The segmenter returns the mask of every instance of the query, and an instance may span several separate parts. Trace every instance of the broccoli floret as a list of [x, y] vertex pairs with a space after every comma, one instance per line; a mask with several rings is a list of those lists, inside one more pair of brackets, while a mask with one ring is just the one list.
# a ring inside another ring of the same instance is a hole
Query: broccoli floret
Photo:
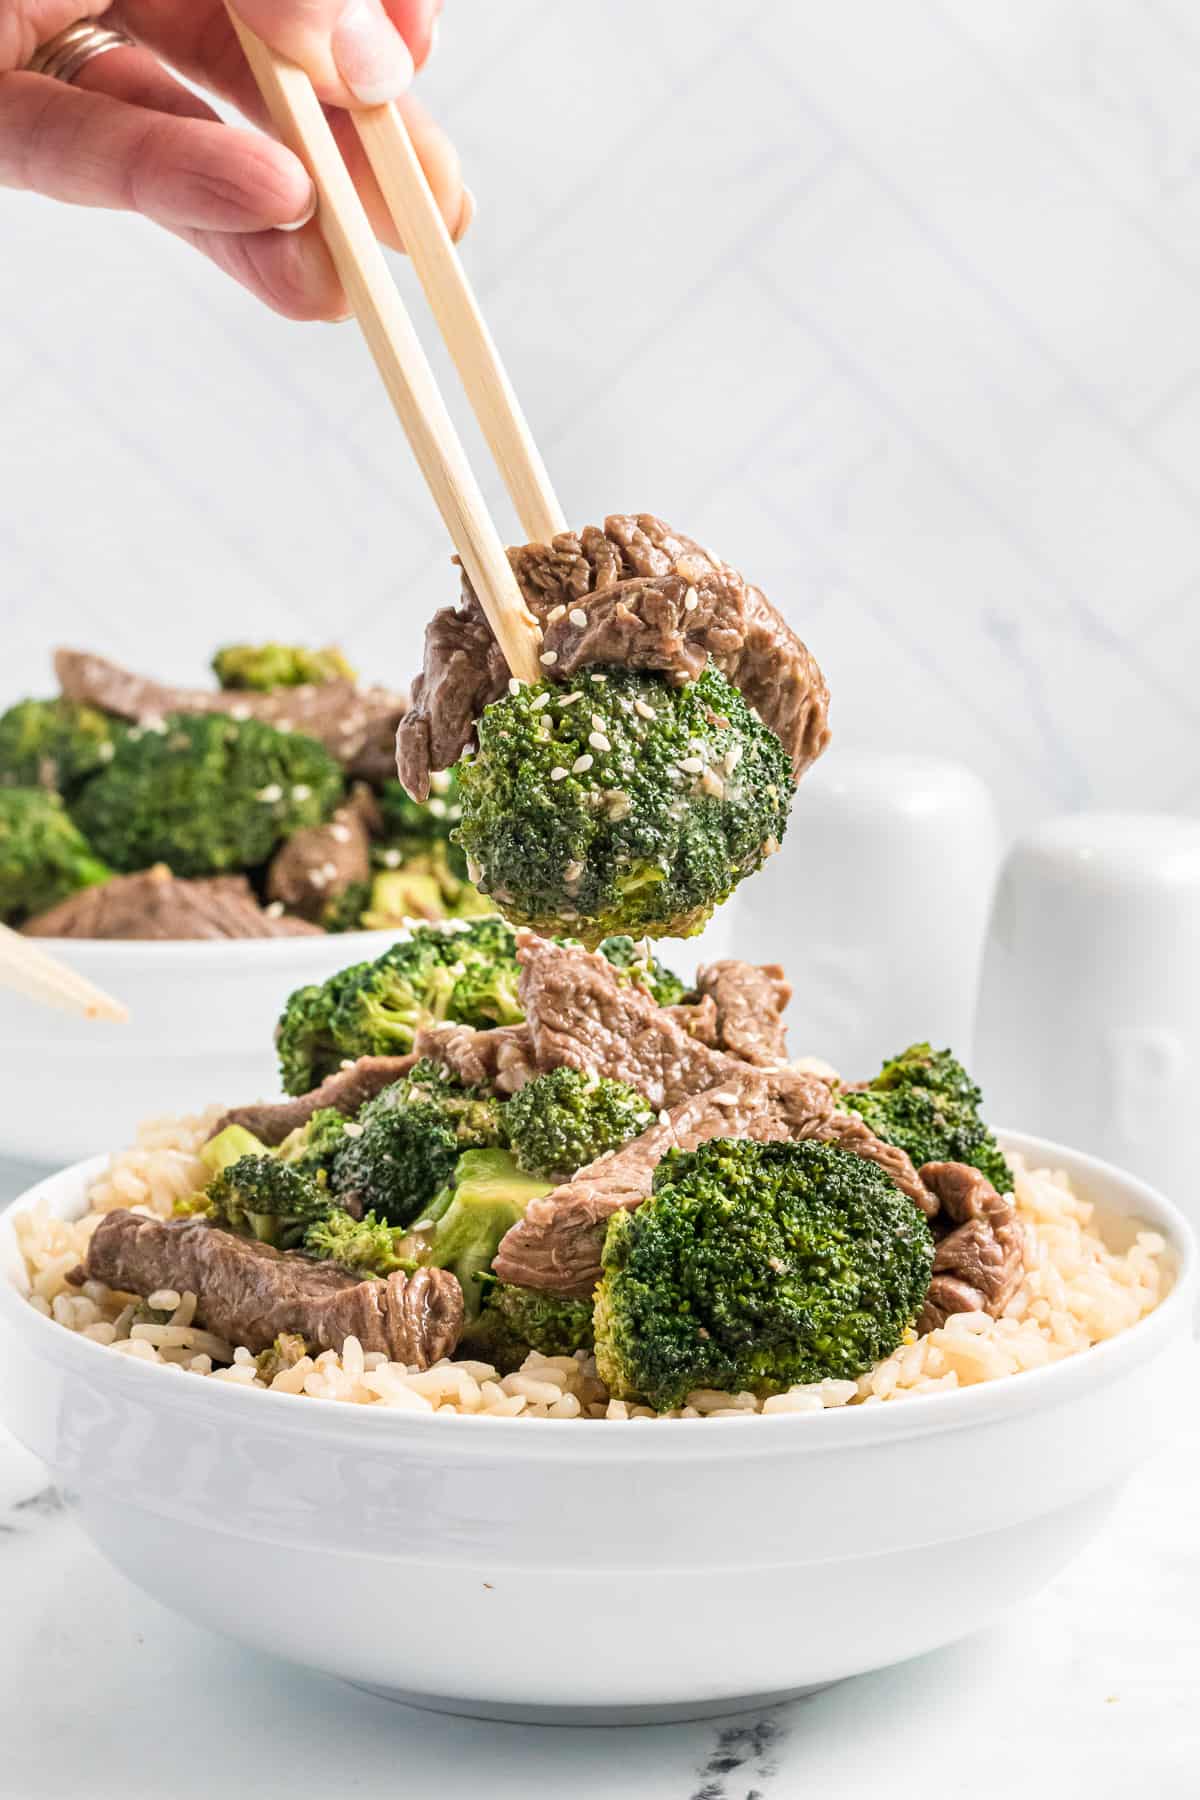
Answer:
[[336, 1204], [324, 1183], [267, 1154], [245, 1155], [221, 1170], [208, 1185], [209, 1217], [214, 1224], [283, 1250], [299, 1248], [311, 1223], [326, 1216]]
[[105, 769], [88, 781], [72, 810], [79, 826], [114, 867], [128, 873], [162, 861], [183, 877], [257, 868], [268, 860], [276, 846], [301, 828], [322, 823], [342, 797], [343, 775], [339, 764], [321, 744], [298, 732], [283, 732], [255, 719], [239, 720], [222, 714], [186, 715], [171, 715], [159, 725], [130, 729]]
[[982, 1092], [949, 1050], [934, 1053], [927, 1043], [914, 1045], [884, 1064], [880, 1074], [864, 1089], [841, 1093], [837, 1105], [860, 1116], [878, 1137], [905, 1150], [918, 1168], [925, 1162], [948, 1161], [967, 1163], [981, 1170], [1001, 1193], [1012, 1191], [1013, 1177], [1001, 1150], [980, 1112]]
[[385, 865], [368, 881], [353, 884], [327, 906], [321, 918], [326, 930], [392, 930], [419, 920], [468, 919], [495, 910], [469, 883], [452, 873], [445, 844], [437, 843], [392, 866], [386, 859], [400, 856], [397, 850], [373, 852]]
[[0, 786], [49, 789], [72, 799], [84, 781], [106, 766], [129, 727], [93, 707], [60, 697], [48, 700], [27, 699], [16, 704], [0, 715]]
[[[406, 859], [413, 852], [439, 842], [449, 845], [451, 834], [461, 819], [461, 801], [458, 791], [456, 770], [434, 772], [430, 778], [431, 795], [425, 803], [413, 800], [398, 780], [386, 780], [379, 791], [378, 802], [383, 824], [382, 842], [393, 847]], [[465, 860], [456, 849], [453, 863], [457, 873], [465, 875]]]
[[590, 1078], [577, 1070], [561, 1067], [528, 1081], [504, 1106], [504, 1122], [514, 1154], [523, 1170], [563, 1181], [597, 1157], [645, 1131], [654, 1122], [655, 1112], [635, 1089], [617, 1080]]
[[336, 1155], [347, 1140], [347, 1128], [351, 1123], [343, 1113], [332, 1107], [316, 1109], [305, 1124], [292, 1132], [279, 1144], [274, 1153], [279, 1159], [302, 1173], [327, 1180]]
[[345, 1053], [340, 1049], [333, 1028], [333, 1017], [339, 1002], [357, 984], [367, 978], [373, 966], [369, 962], [362, 962], [339, 971], [323, 983], [306, 985], [290, 994], [276, 1028], [275, 1036], [282, 1086], [288, 1094], [308, 1093], [340, 1066]]
[[268, 643], [260, 645], [236, 644], [223, 647], [216, 652], [211, 665], [221, 687], [227, 690], [268, 690], [305, 685], [322, 685], [338, 679], [356, 680], [356, 672], [336, 646], [315, 650], [295, 645]]
[[448, 1019], [482, 1028], [518, 1022], [524, 1017], [517, 994], [518, 976], [514, 935], [509, 927], [490, 917], [449, 929], [433, 924], [413, 927], [408, 938], [391, 946], [355, 983], [340, 992], [332, 1009], [330, 1028], [337, 1055], [328, 1066], [335, 1067], [342, 1058], [409, 1052], [419, 1028]]
[[530, 684], [486, 707], [477, 725], [478, 753], [457, 765], [463, 815], [458, 831], [472, 880], [512, 919], [548, 934], [563, 930], [594, 946], [611, 933], [690, 936], [782, 839], [795, 784], [786, 752], [733, 686], [710, 665], [695, 682], [676, 688], [655, 675], [617, 668], [581, 675], [571, 703], [560, 684]]
[[0, 919], [13, 924], [44, 911], [78, 890], [110, 880], [113, 871], [99, 858], [69, 816], [59, 795], [37, 788], [0, 788]]
[[653, 954], [646, 939], [636, 940], [626, 934], [607, 938], [598, 945], [599, 952], [615, 967], [648, 992], [660, 1006], [678, 1005], [685, 993], [685, 984]]
[[267, 1145], [246, 1127], [235, 1124], [224, 1128], [201, 1146], [199, 1153], [200, 1159], [212, 1175], [217, 1175], [243, 1157], [271, 1155]]
[[445, 1268], [454, 1272], [462, 1288], [467, 1318], [477, 1317], [482, 1301], [481, 1277], [487, 1273], [504, 1234], [521, 1219], [529, 1202], [548, 1193], [553, 1185], [524, 1173], [509, 1152], [500, 1148], [466, 1150], [456, 1161], [451, 1179], [433, 1201], [425, 1217], [417, 1221], [401, 1246], [422, 1266]]
[[333, 1261], [347, 1268], [382, 1277], [401, 1269], [411, 1269], [415, 1263], [397, 1254], [396, 1245], [400, 1234], [370, 1211], [360, 1219], [352, 1218], [346, 1211], [330, 1211], [310, 1225], [305, 1233], [302, 1246], [305, 1253], [314, 1258]]
[[492, 1363], [502, 1374], [518, 1369], [532, 1350], [547, 1356], [569, 1356], [580, 1350], [590, 1351], [594, 1345], [592, 1300], [577, 1299], [505, 1283], [486, 1276], [480, 1278], [482, 1301], [479, 1315], [471, 1324], [463, 1340], [466, 1351]]
[[769, 1395], [799, 1383], [857, 1376], [896, 1348], [920, 1308], [932, 1273], [933, 1241], [925, 1216], [868, 1160], [817, 1141], [760, 1144], [746, 1140], [713, 1140], [690, 1152], [670, 1151], [655, 1172], [652, 1195], [635, 1211], [615, 1212], [608, 1226], [595, 1311], [596, 1355], [600, 1376], [617, 1396], [641, 1398], [660, 1412], [679, 1406], [692, 1389], [707, 1387]]
[[452, 1176], [460, 1154], [468, 1148], [496, 1146], [505, 1142], [502, 1103], [478, 1089], [462, 1085], [439, 1065], [423, 1059], [400, 1081], [389, 1086], [363, 1107], [350, 1134], [345, 1136], [332, 1164], [331, 1181], [335, 1192], [359, 1210], [372, 1210], [391, 1223], [406, 1226], [423, 1215]]
[[307, 1344], [300, 1334], [285, 1332], [277, 1335], [271, 1346], [259, 1353], [255, 1360], [258, 1378], [269, 1385], [280, 1373], [293, 1366], [309, 1353]]

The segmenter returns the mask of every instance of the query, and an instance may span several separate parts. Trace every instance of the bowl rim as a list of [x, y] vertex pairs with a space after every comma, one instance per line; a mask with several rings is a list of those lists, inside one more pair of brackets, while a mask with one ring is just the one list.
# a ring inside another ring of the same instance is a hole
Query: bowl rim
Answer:
[[[1042, 1167], [1068, 1167], [1073, 1179], [1100, 1178], [1123, 1187], [1131, 1215], [1166, 1237], [1174, 1265], [1172, 1289], [1151, 1313], [1085, 1352], [1008, 1377], [958, 1390], [917, 1396], [906, 1405], [833, 1408], [804, 1416], [752, 1414], [757, 1430], [720, 1432], [721, 1420], [634, 1419], [603, 1422], [604, 1431], [579, 1430], [580, 1421], [440, 1415], [329, 1402], [322, 1407], [295, 1404], [301, 1397], [203, 1380], [166, 1382], [156, 1365], [108, 1354], [106, 1347], [67, 1330], [31, 1307], [12, 1281], [0, 1276], [0, 1326], [12, 1330], [37, 1356], [95, 1381], [99, 1377], [129, 1399], [225, 1420], [232, 1431], [258, 1423], [272, 1433], [392, 1451], [427, 1451], [431, 1429], [450, 1460], [481, 1451], [493, 1457], [502, 1447], [525, 1458], [672, 1457], [753, 1456], [847, 1450], [976, 1427], [1067, 1402], [1079, 1392], [1112, 1380], [1160, 1352], [1174, 1336], [1190, 1338], [1198, 1257], [1197, 1238], [1182, 1212], [1149, 1184], [1104, 1160], [1044, 1138], [996, 1127], [1001, 1143]], [[78, 1200], [109, 1161], [104, 1152], [43, 1177], [0, 1214], [0, 1243], [16, 1254], [14, 1216], [48, 1193], [73, 1185]]]

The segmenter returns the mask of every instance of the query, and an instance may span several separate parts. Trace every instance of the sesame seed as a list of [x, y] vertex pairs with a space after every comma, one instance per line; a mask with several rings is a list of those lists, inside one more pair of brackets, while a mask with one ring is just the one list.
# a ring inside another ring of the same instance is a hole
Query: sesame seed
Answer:
[[355, 1060], [352, 1058], [343, 1058], [338, 1066], [344, 1070], [355, 1068]]
[[345, 824], [334, 822], [329, 827], [329, 836], [336, 842], [344, 844], [350, 841], [351, 835], [350, 829]]
[[363, 1133], [365, 1128], [362, 1124], [352, 1120], [347, 1120], [343, 1126], [344, 1135], [352, 1139], [360, 1137]]
[[670, 1113], [664, 1108], [659, 1111], [657, 1117], [659, 1125], [668, 1126], [670, 1123]]
[[697, 774], [701, 772], [704, 766], [702, 760], [694, 755], [680, 760], [678, 767], [682, 772], [690, 774]]
[[448, 810], [446, 802], [442, 799], [435, 797], [428, 801], [428, 809], [431, 816], [438, 818], [442, 818], [446, 816]]
[[550, 779], [553, 781], [560, 781], [566, 779], [568, 771], [565, 767], [557, 766], [550, 770]]
[[592, 673], [590, 678], [594, 683], [603, 684], [608, 680], [607, 676], [601, 673]]
[[576, 703], [582, 696], [581, 691], [576, 690], [562, 697], [559, 703], [560, 707], [564, 709]]
[[634, 701], [634, 708], [638, 715], [647, 720], [654, 720], [657, 716], [654, 708], [643, 699], [639, 698]]
[[328, 861], [322, 865], [322, 872], [327, 882], [337, 879], [338, 871], [336, 865], [333, 861]]
[[573, 859], [566, 864], [564, 871], [564, 879], [566, 883], [571, 884], [577, 883], [584, 870], [584, 862]]
[[283, 798], [283, 788], [277, 784], [270, 784], [257, 791], [256, 797], [261, 803], [274, 804]]
[[508, 683], [508, 691], [510, 695], [515, 696], [519, 694], [521, 687], [520, 681], [515, 677], [510, 677]]
[[311, 797], [312, 790], [309, 785], [301, 783], [294, 785], [291, 791], [293, 800], [301, 802]]
[[619, 705], [624, 712], [632, 716], [634, 711], [633, 702], [626, 697], [620, 695], [619, 700]]
[[725, 784], [716, 772], [709, 768], [704, 770], [701, 780], [701, 786], [704, 792], [715, 798], [721, 799], [725, 798]]
[[402, 859], [401, 852], [395, 848], [383, 850], [381, 860], [384, 866], [391, 869], [397, 868], [401, 865]]
[[580, 608], [574, 608], [568, 613], [569, 622], [573, 625], [580, 628], [586, 627], [588, 621], [586, 612]]
[[577, 774], [585, 772], [592, 768], [594, 759], [591, 755], [586, 753], [579, 756], [572, 765], [572, 771]]
[[605, 720], [597, 713], [593, 712], [591, 716], [591, 723], [594, 730], [601, 731], [605, 730]]
[[692, 612], [697, 609], [699, 602], [699, 598], [696, 588], [693, 586], [687, 590], [684, 601], [685, 612]]
[[743, 750], [741, 745], [734, 745], [726, 754], [724, 758], [724, 765], [726, 772], [731, 774], [736, 768], [742, 757]]
[[553, 607], [547, 615], [547, 624], [555, 623], [565, 615], [566, 609], [565, 605], [559, 604]]
[[775, 1273], [783, 1273], [787, 1265], [783, 1260], [775, 1256], [773, 1256], [768, 1259], [768, 1265]]
[[438, 771], [430, 774], [430, 787], [433, 793], [443, 795], [449, 791], [450, 781], [449, 771]]
[[593, 730], [589, 735], [587, 741], [593, 748], [602, 752], [610, 751], [612, 746], [606, 735], [601, 730]]
[[550, 693], [542, 693], [535, 698], [532, 703], [531, 710], [536, 711], [543, 709], [549, 704], [550, 698]]
[[557, 652], [550, 650], [542, 653], [539, 659], [540, 663], [544, 666], [550, 667], [557, 663], [558, 657]]
[[265, 906], [264, 911], [265, 915], [271, 918], [275, 919], [283, 916], [284, 908], [282, 901], [272, 901]]
[[308, 871], [307, 878], [309, 884], [315, 888], [320, 889], [327, 885], [328, 878], [321, 868], [314, 868]]

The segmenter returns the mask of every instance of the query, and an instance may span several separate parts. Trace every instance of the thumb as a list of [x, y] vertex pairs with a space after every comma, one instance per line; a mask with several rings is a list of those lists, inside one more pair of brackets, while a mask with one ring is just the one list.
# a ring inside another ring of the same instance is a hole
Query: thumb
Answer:
[[237, 0], [236, 10], [247, 26], [276, 50], [300, 65], [309, 75], [322, 102], [335, 105], [376, 105], [398, 98], [411, 84], [414, 72], [414, 57], [381, 0]]

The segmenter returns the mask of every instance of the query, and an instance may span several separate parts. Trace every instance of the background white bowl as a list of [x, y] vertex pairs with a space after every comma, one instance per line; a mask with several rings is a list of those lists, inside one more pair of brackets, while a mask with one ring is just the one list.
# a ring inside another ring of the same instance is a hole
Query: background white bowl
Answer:
[[[0, 988], [0, 1064], [5, 1080], [0, 1111], [0, 1155], [53, 1167], [132, 1140], [137, 1121], [161, 1113], [191, 1113], [218, 1099], [231, 1104], [275, 1096], [280, 1092], [272, 1033], [287, 996], [298, 986], [318, 982], [350, 964], [380, 955], [398, 934], [378, 931], [309, 937], [211, 942], [111, 942], [80, 940], [38, 940], [47, 949], [124, 1002], [131, 1013], [127, 1025], [84, 1020], [40, 1006], [25, 997]], [[730, 954], [735, 903], [721, 907], [704, 933], [691, 940], [666, 942], [659, 948], [664, 961], [690, 981], [699, 962]]]
[[[487, 1716], [618, 1719], [724, 1711], [883, 1666], [962, 1637], [1042, 1586], [1096, 1531], [1127, 1476], [1195, 1398], [1184, 1390], [1196, 1254], [1187, 1223], [1151, 1189], [1105, 1164], [1036, 1139], [1005, 1133], [1007, 1146], [1066, 1170], [1098, 1207], [1113, 1243], [1124, 1244], [1142, 1220], [1168, 1236], [1177, 1282], [1163, 1305], [1128, 1332], [1078, 1357], [995, 1384], [873, 1408], [739, 1420], [602, 1423], [423, 1417], [236, 1389], [121, 1358], [49, 1322], [26, 1304], [11, 1218], [0, 1220], [0, 1410], [8, 1426], [79, 1498], [82, 1521], [104, 1553], [142, 1588], [188, 1616], [253, 1646], [418, 1703]], [[80, 1211], [96, 1162], [64, 1170], [28, 1193], [65, 1217]]]

